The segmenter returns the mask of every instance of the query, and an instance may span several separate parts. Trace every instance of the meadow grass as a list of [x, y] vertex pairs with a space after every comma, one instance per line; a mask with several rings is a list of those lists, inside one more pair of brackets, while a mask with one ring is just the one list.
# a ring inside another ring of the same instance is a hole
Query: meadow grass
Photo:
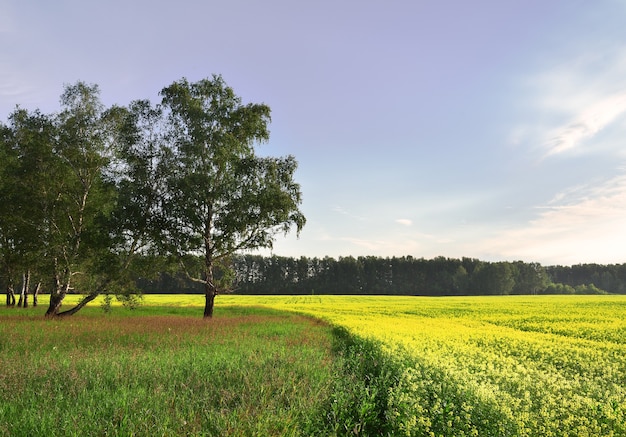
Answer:
[[268, 309], [222, 309], [211, 322], [201, 319], [198, 307], [187, 308], [188, 314], [169, 315], [165, 307], [145, 307], [136, 311], [121, 309], [105, 315], [96, 305], [66, 320], [45, 320], [38, 309], [0, 309], [0, 436], [133, 435], [157, 436], [174, 435], [256, 435], [260, 436], [307, 435], [312, 428], [312, 420], [322, 415], [326, 400], [331, 396], [332, 368], [332, 328], [309, 317]]

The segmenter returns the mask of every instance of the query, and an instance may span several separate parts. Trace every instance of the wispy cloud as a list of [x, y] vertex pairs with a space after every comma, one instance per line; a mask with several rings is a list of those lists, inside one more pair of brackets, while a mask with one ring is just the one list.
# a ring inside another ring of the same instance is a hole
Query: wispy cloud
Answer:
[[537, 207], [538, 215], [524, 227], [498, 232], [494, 238], [484, 241], [481, 245], [482, 252], [510, 259], [538, 260], [544, 263], [563, 263], [596, 262], [605, 263], [622, 262], [626, 260], [623, 249], [626, 245], [626, 175], [622, 175], [596, 185], [580, 186], [559, 194], [549, 203]]
[[594, 136], [617, 119], [621, 115], [626, 111], [626, 92], [604, 97], [600, 97], [588, 107], [582, 109], [571, 121], [564, 125], [556, 128], [547, 134], [547, 139], [544, 144], [547, 150], [547, 156], [553, 155], [573, 149]]
[[513, 129], [510, 135], [510, 143], [518, 144], [525, 140], [541, 145], [544, 158], [568, 152], [587, 150], [596, 136], [605, 129], [619, 121], [626, 112], [626, 49], [620, 46], [606, 44], [604, 50], [590, 51], [583, 51], [580, 56], [570, 59], [561, 59], [530, 78], [528, 96], [533, 101], [534, 115], [525, 126], [519, 126]]
[[366, 218], [355, 214], [348, 210], [340, 206], [336, 206], [332, 208], [332, 211], [338, 214], [348, 217], [357, 221], [364, 221], [367, 219]]
[[401, 219], [396, 219], [395, 222], [404, 226], [410, 226], [413, 224], [412, 220], [408, 219], [399, 218]]

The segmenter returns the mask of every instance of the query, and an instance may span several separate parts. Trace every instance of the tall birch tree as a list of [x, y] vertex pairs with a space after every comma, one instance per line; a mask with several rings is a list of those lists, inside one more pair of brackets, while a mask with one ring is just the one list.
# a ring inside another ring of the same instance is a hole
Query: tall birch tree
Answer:
[[[165, 251], [179, 259], [191, 278], [203, 283], [205, 296], [204, 318], [210, 318], [213, 314], [215, 296], [229, 285], [215, 276], [215, 270], [227, 268], [229, 259], [234, 253], [247, 250], [272, 247], [276, 233], [288, 233], [293, 226], [299, 233], [305, 223], [305, 217], [299, 209], [301, 202], [300, 186], [293, 179], [298, 162], [291, 156], [276, 158], [255, 155], [255, 146], [269, 140], [270, 108], [264, 104], [245, 104], [224, 81], [221, 75], [191, 83], [185, 79], [175, 82], [161, 91], [163, 107], [168, 114], [167, 139], [169, 146], [166, 157], [168, 164], [167, 191], [163, 201], [164, 225], [161, 239]], [[199, 256], [203, 259], [199, 275], [192, 275], [185, 261], [194, 260]]]

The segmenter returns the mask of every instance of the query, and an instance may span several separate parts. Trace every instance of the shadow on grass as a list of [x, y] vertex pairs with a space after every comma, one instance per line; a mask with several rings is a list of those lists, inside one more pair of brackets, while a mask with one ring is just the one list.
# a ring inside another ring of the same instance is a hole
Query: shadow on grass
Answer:
[[311, 435], [325, 436], [333, 435], [386, 436], [398, 435], [397, 430], [389, 419], [390, 409], [389, 395], [400, 379], [403, 371], [403, 364], [384, 352], [380, 343], [355, 336], [343, 327], [333, 327], [333, 338], [334, 373], [331, 394], [322, 412], [312, 424]]

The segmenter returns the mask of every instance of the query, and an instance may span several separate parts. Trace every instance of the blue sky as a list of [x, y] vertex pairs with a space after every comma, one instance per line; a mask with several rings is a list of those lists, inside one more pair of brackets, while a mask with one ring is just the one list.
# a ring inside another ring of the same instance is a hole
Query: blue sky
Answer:
[[184, 76], [193, 81], [219, 73], [245, 102], [264, 102], [272, 108], [271, 141], [258, 147], [259, 154], [295, 156], [300, 165], [296, 176], [302, 187], [307, 224], [298, 239], [293, 235], [276, 240], [273, 254], [289, 256], [357, 256], [472, 257], [490, 261], [511, 260], [569, 265], [585, 262], [626, 263], [626, 2], [622, 0], [492, 0], [358, 0], [299, 2], [284, 0], [175, 1], [135, 0], [92, 2], [81, 0], [0, 0], [0, 120], [5, 121], [15, 106], [55, 112], [64, 84], [80, 80], [99, 84], [105, 104], [127, 104], [133, 99], [148, 98], [157, 103], [159, 89]]

